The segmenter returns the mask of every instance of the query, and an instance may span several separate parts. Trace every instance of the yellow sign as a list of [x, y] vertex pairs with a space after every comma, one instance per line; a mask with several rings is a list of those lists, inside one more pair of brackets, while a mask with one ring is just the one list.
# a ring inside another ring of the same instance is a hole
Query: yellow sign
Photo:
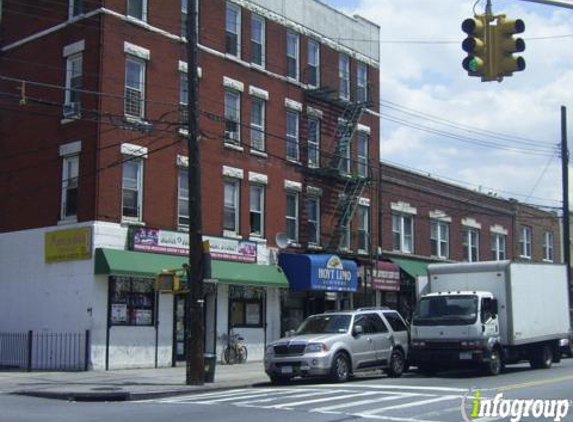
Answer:
[[74, 260], [90, 259], [92, 254], [91, 237], [92, 230], [91, 227], [84, 227], [80, 228], [61, 230], [45, 233], [45, 240], [44, 244], [45, 254], [45, 263], [51, 263]]

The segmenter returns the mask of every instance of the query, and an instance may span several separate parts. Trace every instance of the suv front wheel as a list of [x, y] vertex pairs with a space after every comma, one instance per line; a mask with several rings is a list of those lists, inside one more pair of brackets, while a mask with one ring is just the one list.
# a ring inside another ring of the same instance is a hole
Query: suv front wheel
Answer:
[[347, 357], [343, 352], [338, 352], [335, 356], [333, 362], [330, 372], [330, 377], [331, 381], [338, 383], [342, 383], [348, 380], [350, 375], [350, 371], [349, 362]]
[[386, 369], [386, 372], [389, 377], [396, 378], [401, 377], [404, 371], [405, 367], [405, 360], [403, 354], [400, 350], [393, 350], [391, 356], [388, 369]]

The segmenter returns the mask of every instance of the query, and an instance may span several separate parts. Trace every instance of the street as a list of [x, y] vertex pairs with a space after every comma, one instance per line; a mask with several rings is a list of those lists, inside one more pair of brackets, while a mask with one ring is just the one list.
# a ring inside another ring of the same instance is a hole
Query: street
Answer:
[[[0, 395], [0, 422], [25, 422], [48, 421], [66, 422], [79, 421], [104, 421], [109, 422], [135, 420], [142, 422], [200, 420], [219, 421], [266, 421], [279, 418], [283, 422], [298, 421], [335, 421], [369, 419], [400, 422], [446, 422], [463, 420], [461, 412], [463, 398], [468, 397], [465, 408], [469, 416], [475, 391], [479, 391], [483, 398], [492, 398], [502, 392], [504, 399], [550, 399], [571, 401], [573, 397], [573, 359], [566, 359], [549, 370], [531, 370], [527, 364], [510, 367], [499, 377], [483, 377], [474, 372], [443, 372], [434, 377], [425, 377], [411, 371], [399, 379], [391, 379], [377, 373], [372, 375], [359, 377], [345, 384], [332, 384], [323, 382], [304, 380], [280, 386], [263, 383], [250, 388], [239, 388], [135, 402], [109, 403], [78, 403], [8, 395]], [[570, 404], [562, 421], [573, 421], [573, 409]], [[506, 420], [510, 418], [491, 418], [471, 418], [480, 421]], [[525, 421], [555, 419], [526, 417]]]

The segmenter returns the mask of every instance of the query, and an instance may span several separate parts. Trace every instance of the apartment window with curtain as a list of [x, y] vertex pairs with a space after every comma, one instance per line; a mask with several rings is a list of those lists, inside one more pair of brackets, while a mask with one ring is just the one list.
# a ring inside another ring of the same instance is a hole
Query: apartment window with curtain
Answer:
[[431, 252], [432, 256], [439, 257], [444, 259], [449, 257], [449, 223], [436, 220], [432, 220], [430, 223], [430, 234]]
[[306, 81], [310, 86], [315, 87], [320, 87], [320, 43], [317, 41], [309, 38], [307, 46], [307, 68]]
[[370, 242], [369, 223], [369, 207], [360, 205], [357, 208], [358, 237], [357, 242], [358, 242], [357, 246], [359, 251], [363, 253], [368, 253], [370, 248], [369, 247]]
[[299, 160], [299, 128], [300, 116], [299, 112], [291, 110], [287, 110], [286, 115], [286, 157], [288, 160], [297, 161]]
[[465, 228], [463, 231], [462, 245], [463, 247], [463, 260], [467, 262], [477, 262], [480, 260], [479, 253], [479, 230], [472, 228]]
[[64, 103], [64, 117], [79, 117], [81, 113], [81, 97], [83, 66], [83, 56], [81, 52], [70, 56], [66, 58], [65, 96]]
[[286, 197], [286, 233], [288, 240], [292, 242], [297, 243], [299, 239], [299, 194], [296, 192], [287, 192]]
[[408, 214], [392, 214], [392, 229], [393, 249], [405, 253], [414, 253], [414, 223], [413, 216]]
[[132, 57], [127, 57], [126, 62], [126, 74], [124, 107], [124, 111], [127, 116], [138, 118], [144, 118], [145, 114], [145, 78], [146, 64], [144, 60], [139, 59]]
[[76, 218], [77, 213], [78, 191], [79, 165], [79, 155], [63, 156], [62, 171], [61, 202], [61, 206], [60, 219], [63, 220]]
[[250, 140], [251, 148], [260, 151], [265, 151], [265, 101], [259, 98], [251, 98], [251, 109], [250, 132]]
[[188, 173], [188, 169], [179, 169], [178, 174], [178, 226], [189, 227], [189, 194]]
[[236, 57], [240, 57], [241, 41], [241, 11], [240, 7], [227, 2], [226, 7], [226, 49], [226, 53]]
[[348, 55], [340, 53], [339, 58], [339, 96], [341, 99], [350, 100], [350, 59]]
[[309, 167], [316, 168], [320, 167], [320, 132], [321, 128], [320, 119], [312, 117], [308, 117], [308, 163]]
[[237, 234], [239, 233], [240, 211], [240, 179], [226, 179], [224, 183], [224, 224], [223, 226], [224, 230]]
[[521, 226], [519, 231], [520, 235], [519, 237], [520, 257], [522, 258], [531, 259], [532, 255], [532, 228], [528, 226]]
[[543, 260], [553, 262], [554, 260], [554, 236], [553, 232], [545, 231], [543, 234]]
[[142, 220], [143, 192], [143, 160], [138, 158], [134, 158], [123, 163], [122, 188], [122, 217], [126, 219], [140, 221]]
[[258, 66], [265, 67], [265, 47], [266, 35], [265, 31], [266, 25], [265, 18], [257, 14], [253, 14], [251, 20], [251, 63], [252, 63]]
[[128, 0], [127, 5], [127, 16], [140, 20], [145, 21], [147, 20], [147, 0]]
[[492, 260], [499, 261], [507, 259], [506, 246], [506, 235], [497, 233], [491, 233], [491, 240]]
[[368, 102], [368, 68], [366, 64], [358, 62], [357, 67], [357, 74], [356, 97], [356, 102]]
[[308, 220], [307, 224], [308, 230], [308, 240], [309, 244], [316, 245], [320, 245], [320, 198], [316, 196], [309, 196], [307, 200], [307, 210]]
[[368, 155], [369, 137], [367, 133], [358, 131], [357, 136], [357, 171], [358, 175], [364, 177], [368, 177], [369, 172], [368, 171], [369, 164], [368, 161]]
[[238, 145], [241, 143], [240, 134], [241, 110], [240, 106], [241, 102], [241, 95], [239, 92], [230, 90], [225, 90], [225, 142]]
[[264, 236], [264, 212], [265, 190], [264, 186], [256, 185], [250, 185], [250, 234], [257, 236]]
[[299, 35], [295, 32], [287, 30], [287, 47], [286, 45], [287, 53], [287, 77], [297, 80], [299, 79]]

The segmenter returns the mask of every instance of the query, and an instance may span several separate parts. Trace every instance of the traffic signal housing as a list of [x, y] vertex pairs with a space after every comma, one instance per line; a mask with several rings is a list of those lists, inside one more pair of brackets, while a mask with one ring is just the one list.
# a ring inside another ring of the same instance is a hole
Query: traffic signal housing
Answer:
[[469, 76], [483, 77], [487, 77], [489, 73], [488, 69], [490, 65], [488, 58], [488, 30], [489, 22], [486, 15], [477, 15], [473, 18], [469, 18], [463, 21], [462, 26], [462, 30], [468, 35], [462, 44], [462, 48], [468, 55], [462, 62], [463, 68], [467, 71]]
[[497, 80], [500, 81], [507, 76], [512, 76], [513, 72], [522, 71], [526, 68], [526, 63], [523, 57], [514, 55], [514, 53], [519, 53], [525, 51], [525, 41], [521, 38], [515, 38], [514, 35], [525, 32], [525, 24], [523, 20], [519, 19], [513, 20], [507, 19], [505, 15], [498, 15], [496, 24], [490, 26], [492, 33], [491, 47], [493, 51], [493, 61]]

